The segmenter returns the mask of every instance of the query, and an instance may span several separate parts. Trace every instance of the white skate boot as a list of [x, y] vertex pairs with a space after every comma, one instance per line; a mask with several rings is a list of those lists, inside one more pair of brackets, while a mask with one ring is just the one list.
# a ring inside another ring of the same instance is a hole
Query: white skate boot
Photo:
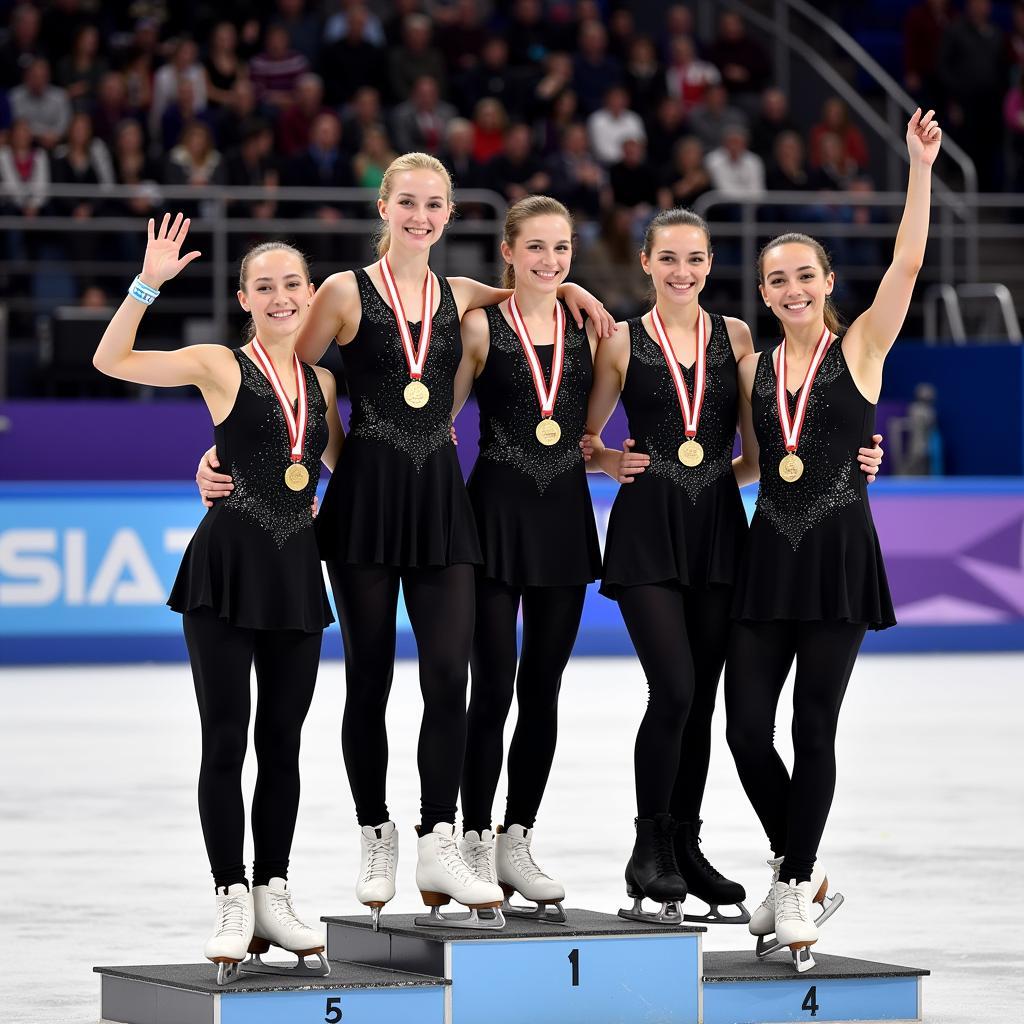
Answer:
[[[533, 858], [531, 850], [533, 831], [514, 823], [506, 831], [499, 825], [495, 850], [498, 881], [505, 897], [502, 909], [507, 916], [534, 919], [548, 923], [563, 924], [568, 920], [561, 904], [566, 894], [562, 883], [543, 872]], [[535, 903], [534, 908], [512, 906], [510, 900], [514, 892]]]
[[812, 899], [816, 893], [811, 881], [797, 883], [795, 879], [787, 882], [781, 880], [775, 883], [774, 891], [776, 914], [775, 936], [779, 944], [789, 947], [796, 970], [801, 974], [815, 965], [809, 949], [818, 940], [818, 930], [813, 920]]
[[218, 965], [217, 985], [225, 985], [238, 978], [238, 965], [245, 958], [253, 937], [254, 925], [253, 897], [244, 883], [235, 883], [228, 887], [221, 886], [217, 888], [216, 903], [216, 921], [214, 934], [206, 944], [204, 954], [209, 960]]
[[[286, 975], [292, 977], [320, 977], [329, 975], [330, 967], [324, 955], [325, 939], [320, 932], [303, 924], [293, 909], [292, 896], [284, 878], [274, 877], [265, 885], [256, 885], [252, 891], [255, 919], [254, 933], [249, 949], [254, 958], [241, 966], [244, 972]], [[298, 957], [296, 965], [264, 963], [260, 956], [268, 951], [271, 944], [294, 954]], [[318, 963], [312, 966], [307, 963], [306, 957], [316, 955]]]
[[772, 868], [772, 880], [767, 895], [764, 900], [751, 916], [748, 926], [750, 934], [761, 937], [773, 934], [775, 926], [774, 888], [779, 879], [780, 868], [783, 861], [782, 857], [772, 857], [765, 863]]
[[356, 888], [356, 897], [363, 904], [370, 907], [373, 931], [378, 931], [381, 908], [395, 896], [395, 882], [398, 854], [398, 833], [393, 822], [387, 821], [377, 826], [363, 826], [360, 831], [361, 849], [360, 873]]
[[[807, 919], [814, 929], [814, 941], [817, 937], [817, 929], [835, 913], [844, 902], [844, 898], [840, 892], [828, 897], [828, 878], [820, 862], [814, 865], [811, 881], [799, 885], [806, 885], [809, 896], [807, 910]], [[769, 932], [759, 935], [755, 951], [758, 958], [763, 958], [791, 946], [795, 968], [800, 972], [810, 969], [814, 963], [807, 948], [796, 946], [801, 940], [798, 935], [794, 940], [783, 941], [782, 936]], [[781, 923], [779, 902], [779, 885], [787, 885], [776, 878], [770, 898], [774, 920], [772, 931]], [[793, 918], [794, 923], [785, 930], [787, 937], [793, 935], [798, 930], [795, 923], [799, 918]], [[814, 904], [821, 906], [821, 911], [814, 917]], [[775, 867], [775, 874], [779, 872], [779, 867]], [[752, 931], [754, 922], [750, 926]]]
[[458, 843], [460, 853], [466, 863], [477, 877], [483, 881], [494, 884], [498, 883], [497, 871], [495, 861], [495, 838], [491, 830], [485, 829], [481, 833], [471, 830], [464, 833], [462, 840]]
[[[486, 929], [493, 930], [504, 928], [504, 917], [501, 911], [502, 891], [497, 884], [483, 880], [476, 875], [463, 858], [454, 837], [454, 825], [443, 822], [436, 824], [432, 832], [418, 837], [416, 881], [425, 905], [431, 908], [429, 917], [415, 917], [415, 925], [429, 927]], [[438, 909], [454, 900], [469, 907], [471, 912], [468, 919], [444, 918]], [[494, 917], [486, 919], [480, 918], [478, 910], [494, 909]]]

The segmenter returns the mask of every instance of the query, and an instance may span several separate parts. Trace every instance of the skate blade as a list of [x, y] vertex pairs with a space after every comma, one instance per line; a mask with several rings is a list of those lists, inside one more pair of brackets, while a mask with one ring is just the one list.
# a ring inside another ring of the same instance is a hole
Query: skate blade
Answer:
[[429, 916], [419, 916], [414, 919], [414, 924], [421, 927], [453, 929], [499, 930], [505, 927], [505, 919], [501, 907], [483, 908], [483, 913], [494, 913], [491, 917], [481, 917], [478, 909], [470, 908], [468, 917], [445, 917], [440, 912], [440, 908], [432, 905]]
[[812, 969], [816, 966], [813, 956], [809, 947], [791, 948], [793, 964], [798, 973], [803, 973]]
[[641, 923], [682, 925], [683, 919], [680, 901], [670, 901], [663, 903], [658, 911], [653, 912], [643, 910], [643, 897], [633, 897], [633, 907], [628, 909], [619, 909], [618, 914], [621, 918]]
[[[330, 973], [330, 965], [321, 950], [309, 952], [303, 955], [296, 953], [297, 962], [293, 964], [279, 963], [264, 963], [259, 953], [253, 954], [252, 959], [245, 961], [241, 966], [242, 971], [246, 973], [285, 976], [296, 978], [317, 977], [327, 977]], [[310, 964], [306, 958], [316, 956], [317, 964]]]
[[[820, 928], [844, 903], [844, 896], [840, 893], [836, 893], [832, 898], [826, 897], [818, 904], [822, 907], [822, 911], [814, 922], [815, 926]], [[764, 958], [789, 947], [780, 943], [771, 936], [759, 936], [756, 943], [755, 954], [759, 959]], [[798, 966], [798, 970], [805, 971], [811, 968]], [[810, 966], [814, 966], [813, 959]]]
[[239, 961], [214, 961], [218, 966], [216, 982], [218, 986], [225, 986], [237, 980], [239, 976]]
[[382, 905], [370, 905], [372, 930], [375, 932], [379, 932]]
[[733, 924], [742, 925], [750, 923], [751, 915], [743, 903], [739, 902], [728, 906], [737, 906], [739, 914], [729, 915], [720, 913], [720, 904], [708, 904], [709, 910], [704, 914], [684, 914], [684, 921], [689, 922], [707, 924]]
[[513, 918], [525, 920], [535, 920], [543, 923], [554, 924], [567, 924], [567, 917], [561, 901], [538, 901], [534, 907], [515, 906], [506, 898], [501, 908], [506, 918]]

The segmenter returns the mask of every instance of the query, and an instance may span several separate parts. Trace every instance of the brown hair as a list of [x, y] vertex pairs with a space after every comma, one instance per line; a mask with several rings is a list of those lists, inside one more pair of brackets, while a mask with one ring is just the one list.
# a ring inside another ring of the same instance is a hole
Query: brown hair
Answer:
[[656, 232], [661, 228], [681, 225], [698, 228], [705, 234], [709, 256], [711, 252], [711, 238], [709, 226], [703, 217], [688, 208], [682, 207], [676, 207], [659, 212], [650, 222], [645, 233], [642, 248], [643, 253], [650, 259], [652, 253]]
[[[527, 220], [537, 216], [554, 215], [563, 217], [568, 223], [571, 236], [574, 228], [572, 216], [564, 204], [551, 197], [538, 195], [530, 195], [516, 202], [507, 211], [503, 231], [503, 241], [511, 248], [521, 232], [523, 223]], [[513, 266], [507, 262], [502, 275], [501, 286], [507, 288], [515, 288], [515, 274]]]
[[[250, 265], [253, 259], [268, 252], [280, 250], [292, 254], [298, 259], [307, 282], [311, 280], [309, 265], [306, 256], [294, 246], [286, 242], [277, 240], [272, 240], [259, 243], [248, 250], [241, 260], [239, 275], [239, 290], [247, 293], [247, 284]], [[243, 344], [250, 342], [255, 336], [255, 325], [251, 315], [243, 331]]]
[[[758, 279], [760, 284], [764, 284], [763, 266], [766, 255], [773, 249], [785, 244], [801, 244], [812, 248], [824, 276], [833, 272], [829, 256], [822, 244], [809, 235], [799, 232], [789, 232], [773, 238], [762, 248], [758, 257]], [[832, 334], [839, 334], [846, 325], [829, 296], [826, 296], [823, 311], [825, 325]]]
[[[453, 211], [455, 206], [452, 181], [447, 169], [436, 157], [420, 152], [410, 152], [397, 157], [390, 163], [383, 175], [379, 189], [378, 198], [386, 204], [392, 193], [395, 175], [403, 171], [420, 170], [432, 171], [442, 177], [447, 186], [447, 196], [448, 202]], [[377, 237], [377, 254], [380, 259], [386, 254], [390, 246], [390, 226], [384, 221]]]

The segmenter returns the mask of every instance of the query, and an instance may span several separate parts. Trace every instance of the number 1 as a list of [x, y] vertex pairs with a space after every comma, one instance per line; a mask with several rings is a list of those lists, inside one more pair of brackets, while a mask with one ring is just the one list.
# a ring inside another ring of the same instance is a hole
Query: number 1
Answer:
[[572, 966], [572, 979], [571, 983], [573, 987], [578, 987], [580, 983], [579, 980], [579, 948], [574, 948], [568, 955], [568, 959]]

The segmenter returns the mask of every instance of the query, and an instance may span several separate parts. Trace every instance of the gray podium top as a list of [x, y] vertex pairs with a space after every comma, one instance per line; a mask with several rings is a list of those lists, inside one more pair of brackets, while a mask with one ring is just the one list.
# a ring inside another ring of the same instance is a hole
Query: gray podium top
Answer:
[[773, 956], [760, 960], [755, 957], [753, 950], [742, 951], [705, 952], [703, 956], [703, 979], [706, 984], [743, 981], [790, 981], [796, 979], [853, 979], [899, 977], [924, 977], [931, 973], [927, 970], [814, 952], [815, 968], [807, 974], [796, 974], [787, 951], [781, 951]]
[[[498, 930], [485, 930], [418, 926], [413, 922], [416, 916], [426, 916], [427, 910], [421, 915], [382, 915], [380, 921], [380, 933], [442, 942], [600, 936], [636, 936], [660, 934], [681, 934], [705, 932], [707, 927], [698, 925], [648, 924], [623, 919], [614, 914], [566, 908], [567, 922], [563, 924], [552, 924], [539, 921], [506, 916], [505, 928]], [[325, 916], [320, 919], [328, 925], [372, 929], [369, 914], [355, 916]], [[468, 914], [452, 914], [456, 917], [468, 917]]]
[[246, 974], [243, 968], [237, 980], [225, 986], [218, 986], [216, 982], [217, 966], [210, 963], [151, 966], [94, 967], [95, 972], [108, 977], [171, 987], [181, 990], [213, 995], [246, 992], [264, 992], [337, 989], [403, 988], [448, 985], [444, 978], [361, 964], [331, 960], [329, 976], [292, 978], [280, 975]]

